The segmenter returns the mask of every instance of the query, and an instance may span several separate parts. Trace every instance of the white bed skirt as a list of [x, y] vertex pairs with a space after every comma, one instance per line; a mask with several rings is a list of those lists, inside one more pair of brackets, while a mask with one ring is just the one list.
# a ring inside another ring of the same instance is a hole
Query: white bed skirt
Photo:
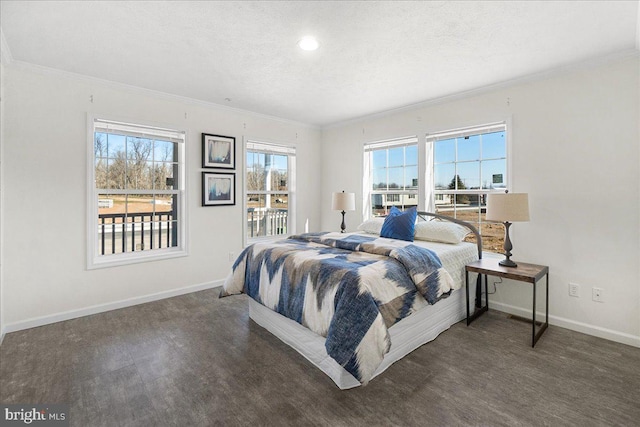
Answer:
[[[390, 327], [391, 348], [372, 377], [373, 378], [385, 371], [389, 366], [420, 346], [435, 339], [439, 334], [446, 330], [452, 325], [466, 318], [464, 284], [463, 288], [452, 292], [450, 296], [433, 305], [429, 305]], [[361, 386], [360, 382], [328, 355], [325, 348], [325, 338], [316, 334], [298, 323], [271, 310], [249, 298], [250, 304], [250, 318], [297, 351], [331, 378], [341, 390]], [[470, 274], [470, 298], [472, 307], [475, 294], [475, 274], [472, 282]]]

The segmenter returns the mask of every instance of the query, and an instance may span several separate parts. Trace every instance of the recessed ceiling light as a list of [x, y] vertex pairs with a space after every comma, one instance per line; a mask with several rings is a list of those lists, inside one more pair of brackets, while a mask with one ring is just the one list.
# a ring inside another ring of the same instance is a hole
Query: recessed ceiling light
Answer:
[[298, 46], [302, 49], [306, 51], [313, 51], [317, 49], [318, 49], [319, 45], [318, 41], [313, 37], [311, 36], [305, 36], [298, 42]]

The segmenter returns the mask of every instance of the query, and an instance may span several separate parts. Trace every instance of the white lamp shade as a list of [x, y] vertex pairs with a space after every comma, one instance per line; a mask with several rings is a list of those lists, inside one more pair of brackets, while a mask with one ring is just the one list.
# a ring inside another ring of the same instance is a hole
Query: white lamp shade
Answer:
[[355, 211], [355, 193], [335, 192], [332, 196], [332, 210], [345, 211]]
[[489, 221], [510, 222], [529, 221], [528, 193], [491, 193], [487, 195], [486, 220]]

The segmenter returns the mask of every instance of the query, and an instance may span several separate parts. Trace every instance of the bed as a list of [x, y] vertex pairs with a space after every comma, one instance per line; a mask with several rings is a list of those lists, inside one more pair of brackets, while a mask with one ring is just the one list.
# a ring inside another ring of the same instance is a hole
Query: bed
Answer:
[[460, 242], [456, 244], [419, 240], [411, 242], [382, 238], [372, 233], [309, 233], [270, 243], [258, 243], [248, 246], [234, 263], [233, 270], [225, 282], [221, 297], [241, 293], [249, 295], [250, 318], [300, 353], [333, 380], [340, 389], [347, 389], [366, 384], [395, 362], [422, 345], [434, 339], [452, 325], [465, 318], [467, 311], [464, 287], [464, 265], [483, 256], [481, 238], [475, 227], [465, 222], [431, 213], [418, 212], [419, 224], [431, 220], [452, 223], [475, 235], [477, 243]]

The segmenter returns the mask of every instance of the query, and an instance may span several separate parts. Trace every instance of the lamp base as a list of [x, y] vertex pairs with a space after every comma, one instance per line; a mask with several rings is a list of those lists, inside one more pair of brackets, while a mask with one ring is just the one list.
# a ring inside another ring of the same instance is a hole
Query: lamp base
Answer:
[[517, 267], [517, 264], [513, 261], [508, 258], [505, 258], [505, 259], [499, 262], [499, 265], [507, 267], [511, 267], [513, 268]]
[[505, 235], [504, 248], [505, 252], [504, 254], [506, 258], [498, 263], [500, 266], [510, 267], [514, 268], [518, 265], [509, 258], [512, 256], [511, 250], [513, 247], [509, 235], [509, 230], [511, 223], [507, 221], [504, 222], [505, 230]]

